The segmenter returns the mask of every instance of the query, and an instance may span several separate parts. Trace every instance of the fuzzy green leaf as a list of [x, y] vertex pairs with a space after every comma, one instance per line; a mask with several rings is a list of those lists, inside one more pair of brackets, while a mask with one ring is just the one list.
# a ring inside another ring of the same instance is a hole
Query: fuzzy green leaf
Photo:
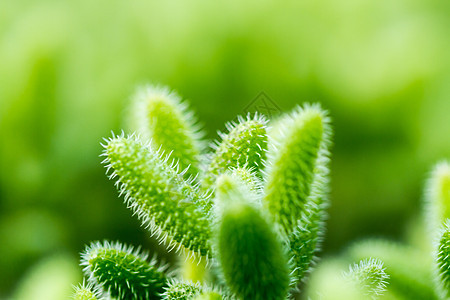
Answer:
[[[266, 171], [268, 177], [266, 182], [264, 203], [275, 221], [280, 224], [282, 229], [287, 236], [297, 227], [298, 221], [304, 217], [306, 211], [305, 207], [313, 193], [326, 194], [326, 190], [314, 190], [315, 173], [321, 168], [325, 168], [328, 154], [329, 136], [331, 131], [328, 118], [323, 110], [318, 106], [307, 106], [303, 108], [298, 108], [289, 116], [280, 121], [276, 129], [270, 136], [268, 159], [268, 167]], [[327, 170], [321, 172], [328, 174]]]
[[239, 167], [243, 167], [257, 171], [261, 169], [266, 156], [267, 142], [266, 120], [260, 115], [256, 114], [252, 119], [249, 115], [247, 119], [239, 118], [239, 123], [235, 124], [227, 124], [228, 134], [220, 134], [222, 141], [214, 146], [215, 151], [211, 157], [203, 179], [203, 184], [205, 188], [213, 186], [218, 175], [224, 173], [230, 169]]
[[74, 294], [72, 299], [75, 300], [96, 300], [100, 299], [101, 293], [100, 288], [96, 287], [91, 283], [87, 283], [83, 282], [84, 283], [80, 284], [73, 289], [75, 289]]
[[162, 296], [164, 300], [178, 300], [201, 299], [209, 299], [213, 300], [218, 299], [223, 299], [219, 292], [215, 291], [211, 288], [203, 285], [198, 282], [194, 283], [187, 281], [170, 280]]
[[286, 235], [293, 269], [293, 285], [305, 278], [314, 262], [323, 238], [325, 213], [325, 209], [327, 205], [328, 185], [329, 141], [331, 129], [327, 115], [319, 106], [307, 106], [303, 108], [298, 108], [290, 115], [279, 120], [269, 133], [269, 143], [268, 164], [266, 172], [268, 177], [266, 182], [264, 204], [271, 214], [274, 221], [280, 225], [282, 232]]
[[222, 175], [218, 190], [222, 189], [220, 184], [226, 184], [227, 193], [217, 193], [218, 202], [222, 203], [217, 231], [217, 253], [220, 266], [224, 279], [231, 292], [235, 294], [239, 299], [284, 299], [287, 295], [290, 279], [287, 258], [283, 250], [281, 242], [274, 231], [272, 226], [264, 217], [261, 212], [246, 200], [246, 196], [250, 194], [250, 191], [244, 192], [245, 188], [244, 182], [239, 186], [235, 186], [235, 181], [231, 177], [227, 179], [227, 175]]
[[202, 256], [210, 256], [210, 224], [202, 208], [202, 204], [206, 201], [206, 197], [198, 191], [198, 188], [185, 181], [182, 177], [173, 167], [168, 165], [167, 158], [163, 159], [161, 154], [153, 150], [150, 145], [143, 144], [137, 139], [133, 137], [114, 137], [106, 144], [104, 153], [106, 157], [105, 161], [108, 169], [113, 167], [114, 171], [109, 178], [120, 177], [117, 182], [121, 194], [125, 193], [125, 200], [129, 207], [136, 213], [145, 225], [150, 227], [152, 233], [156, 234], [164, 241], [168, 240], [172, 247], [178, 246], [178, 250], [182, 246]]
[[293, 270], [292, 274], [293, 278], [292, 285], [295, 286], [299, 281], [303, 280], [308, 272], [309, 272], [316, 259], [315, 255], [318, 251], [323, 238], [323, 231], [322, 210], [319, 205], [312, 207], [307, 207], [308, 214], [301, 220], [301, 224], [288, 236], [288, 243], [289, 253], [291, 256], [291, 263], [293, 266]]
[[163, 292], [167, 280], [165, 272], [165, 267], [158, 267], [155, 260], [147, 262], [147, 255], [139, 253], [139, 250], [134, 250], [130, 247], [115, 243], [104, 242], [103, 244], [99, 243], [94, 243], [89, 246], [82, 255], [82, 261], [81, 265], [85, 266], [84, 271], [90, 283], [100, 287], [112, 297], [116, 299], [159, 299], [159, 294]]
[[386, 289], [387, 281], [389, 279], [389, 275], [386, 272], [382, 261], [378, 259], [374, 259], [370, 258], [361, 261], [357, 264], [352, 265], [347, 273], [345, 273], [345, 277], [353, 282], [357, 287], [361, 289], [362, 293], [374, 299], [383, 294]]
[[305, 210], [295, 229], [288, 235], [288, 240], [291, 257], [291, 262], [294, 264], [293, 281], [294, 286], [298, 281], [305, 279], [306, 274], [311, 271], [312, 266], [317, 260], [316, 254], [320, 249], [324, 235], [326, 214], [325, 209], [328, 205], [327, 193], [328, 191], [328, 169], [326, 165], [329, 162], [324, 152], [318, 154], [322, 156], [318, 161], [318, 167], [314, 175], [314, 180], [312, 186], [312, 190], [305, 205]]
[[132, 130], [141, 135], [143, 139], [150, 140], [155, 148], [161, 147], [161, 150], [166, 153], [172, 153], [171, 157], [179, 162], [179, 166], [182, 170], [188, 168], [186, 175], [196, 176], [198, 172], [199, 155], [204, 146], [201, 140], [202, 136], [193, 113], [188, 108], [186, 103], [181, 101], [181, 98], [174, 92], [165, 87], [153, 86], [148, 85], [140, 88], [134, 97], [133, 105], [129, 119], [129, 126]]
[[195, 283], [189, 282], [183, 282], [172, 280], [165, 289], [164, 293], [162, 295], [164, 300], [186, 300], [191, 299], [195, 296], [201, 294], [203, 291], [203, 287], [199, 282]]

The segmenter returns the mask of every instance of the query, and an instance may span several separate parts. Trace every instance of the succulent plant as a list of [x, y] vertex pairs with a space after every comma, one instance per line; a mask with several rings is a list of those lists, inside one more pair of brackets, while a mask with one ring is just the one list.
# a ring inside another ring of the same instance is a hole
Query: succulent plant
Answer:
[[[422, 254], [408, 246], [380, 240], [359, 241], [348, 249], [344, 258], [331, 263], [325, 261], [324, 267], [317, 272], [324, 280], [312, 280], [312, 287], [305, 291], [306, 281], [317, 262], [325, 230], [326, 210], [328, 204], [330, 151], [332, 132], [328, 113], [317, 104], [306, 104], [274, 120], [269, 120], [260, 114], [241, 116], [226, 125], [226, 132], [219, 133], [219, 140], [212, 143], [208, 152], [194, 116], [187, 104], [175, 93], [164, 87], [146, 86], [137, 91], [130, 108], [127, 127], [132, 131], [105, 139], [103, 155], [108, 178], [117, 180], [115, 184], [125, 203], [147, 229], [171, 250], [175, 249], [180, 256], [181, 265], [177, 271], [153, 259], [149, 260], [144, 252], [118, 242], [94, 242], [81, 255], [87, 282], [75, 287], [74, 299], [269, 299], [291, 299], [299, 292], [313, 299], [365, 299], [369, 298], [404, 299], [444, 299], [450, 295], [450, 221], [445, 223], [450, 216], [450, 175], [448, 163], [440, 163], [430, 179], [426, 209], [431, 231], [435, 237], [435, 287], [432, 279], [431, 264], [410, 264]], [[351, 261], [348, 272], [343, 273], [346, 262]]]
[[119, 243], [98, 242], [88, 246], [82, 256], [82, 262], [89, 284], [76, 288], [76, 298], [92, 292], [92, 297], [112, 297], [116, 299], [208, 299], [227, 298], [250, 299], [286, 299], [299, 281], [305, 278], [314, 261], [323, 235], [325, 210], [327, 204], [329, 152], [331, 128], [327, 113], [317, 105], [306, 105], [302, 108], [298, 107], [290, 114], [283, 116], [273, 124], [260, 114], [242, 116], [226, 125], [227, 132], [218, 134], [221, 139], [211, 144], [211, 152], [207, 152], [194, 116], [178, 95], [165, 87], [145, 86], [136, 93], [131, 106], [127, 125], [133, 132], [115, 135], [105, 140], [103, 156], [109, 179], [115, 179], [119, 194], [124, 196], [125, 202], [146, 228], [170, 249], [174, 249], [187, 257], [186, 264], [204, 263], [198, 265], [217, 275], [215, 279], [200, 278], [202, 282], [193, 282], [169, 272], [154, 261], [147, 261], [146, 256]]

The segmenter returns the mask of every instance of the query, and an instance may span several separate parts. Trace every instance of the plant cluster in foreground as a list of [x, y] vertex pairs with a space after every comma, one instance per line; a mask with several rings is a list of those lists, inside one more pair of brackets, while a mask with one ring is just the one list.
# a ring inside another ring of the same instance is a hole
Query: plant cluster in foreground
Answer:
[[[148, 86], [140, 89], [133, 99], [128, 120], [129, 134], [114, 135], [105, 141], [103, 154], [108, 177], [115, 180], [117, 188], [127, 206], [149, 231], [168, 247], [180, 253], [181, 267], [176, 271], [154, 259], [149, 260], [145, 251], [115, 242], [96, 242], [86, 247], [81, 260], [87, 282], [76, 287], [74, 299], [290, 299], [308, 276], [317, 259], [324, 233], [325, 210], [328, 204], [329, 151], [331, 135], [330, 120], [325, 111], [315, 104], [296, 108], [290, 113], [269, 122], [264, 116], [258, 114], [238, 117], [237, 121], [226, 125], [226, 132], [219, 134], [220, 139], [208, 149], [193, 114], [179, 96], [165, 88]], [[339, 276], [337, 289], [345, 290], [345, 299], [360, 299], [383, 296], [389, 277], [381, 259], [376, 254], [371, 258], [355, 260], [347, 272]], [[447, 226], [441, 235], [437, 257], [441, 280], [439, 285], [443, 294], [450, 284], [447, 260], [450, 254], [450, 234]], [[439, 191], [441, 183], [432, 182], [433, 190], [442, 193], [433, 197], [449, 206], [448, 191]], [[437, 215], [441, 208], [430, 213]]]

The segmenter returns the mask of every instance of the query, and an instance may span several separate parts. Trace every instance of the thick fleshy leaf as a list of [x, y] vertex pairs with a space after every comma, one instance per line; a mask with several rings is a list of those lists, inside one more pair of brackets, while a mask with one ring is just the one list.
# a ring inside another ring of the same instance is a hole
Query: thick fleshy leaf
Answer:
[[204, 202], [207, 198], [190, 182], [184, 180], [181, 174], [176, 171], [159, 152], [153, 150], [151, 146], [144, 144], [135, 137], [112, 137], [106, 144], [104, 153], [106, 157], [105, 161], [108, 169], [112, 168], [114, 170], [109, 178], [119, 177], [117, 183], [120, 193], [125, 195], [125, 200], [128, 205], [138, 216], [145, 226], [150, 227], [151, 232], [159, 237], [163, 241], [168, 241], [171, 247], [185, 248], [201, 256], [210, 256], [210, 223], [202, 208]]
[[218, 259], [224, 280], [230, 291], [240, 299], [283, 299], [287, 296], [290, 279], [287, 255], [283, 250], [282, 244], [269, 220], [250, 202], [246, 200], [247, 195], [251, 194], [250, 190], [245, 191], [246, 185], [242, 182], [237, 182], [233, 177], [226, 175], [221, 175], [218, 190], [226, 190], [221, 185], [226, 186], [227, 192], [217, 193], [218, 201], [221, 205], [219, 212], [219, 218], [217, 230], [217, 239], [216, 244]]
[[186, 176], [196, 176], [199, 170], [199, 156], [204, 147], [202, 140], [203, 135], [200, 130], [194, 115], [188, 108], [187, 103], [182, 101], [180, 97], [174, 92], [165, 87], [148, 85], [143, 87], [139, 88], [133, 99], [133, 104], [131, 108], [128, 122], [129, 128], [138, 134], [143, 138], [150, 141], [155, 148], [159, 148], [166, 153], [171, 153], [171, 158], [178, 162], [178, 167], [182, 170], [189, 168], [186, 172]]
[[163, 291], [167, 281], [167, 277], [165, 273], [166, 268], [157, 265], [156, 260], [148, 261], [147, 256], [132, 248], [123, 245], [119, 243], [113, 243], [106, 242], [102, 243], [94, 243], [89, 246], [82, 255], [82, 260], [81, 265], [84, 266], [84, 272], [90, 283], [99, 287], [115, 299], [159, 299], [159, 296]]
[[263, 163], [266, 157], [267, 141], [266, 119], [257, 113], [254, 117], [240, 118], [238, 123], [231, 123], [227, 124], [228, 134], [220, 133], [221, 142], [217, 142], [214, 146], [215, 151], [211, 156], [207, 165], [202, 183], [205, 188], [209, 188], [213, 186], [218, 175], [222, 174], [231, 169], [241, 167], [257, 172], [263, 168]]

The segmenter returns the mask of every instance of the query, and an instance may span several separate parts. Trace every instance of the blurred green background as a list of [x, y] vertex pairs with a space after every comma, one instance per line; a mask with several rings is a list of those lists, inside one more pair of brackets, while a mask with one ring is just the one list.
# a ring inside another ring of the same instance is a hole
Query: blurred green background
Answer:
[[349, 242], [364, 236], [377, 236], [401, 240], [419, 218], [424, 180], [431, 165], [450, 154], [450, 2], [446, 0], [394, 0], [208, 1], [132, 0], [128, 1], [4, 0], [0, 2], [0, 299], [11, 297], [18, 299], [64, 299], [71, 290], [70, 284], [81, 280], [81, 270], [78, 266], [78, 254], [89, 241], [107, 238], [152, 247], [149, 237], [118, 197], [112, 182], [108, 181], [100, 164], [101, 139], [121, 129], [125, 106], [138, 84], [149, 82], [167, 84], [189, 100], [211, 139], [216, 138], [216, 130], [224, 130], [224, 123], [235, 118], [262, 90], [285, 112], [304, 102], [319, 102], [330, 111], [335, 129], [332, 168], [332, 198], [324, 253], [329, 254], [342, 250]]

